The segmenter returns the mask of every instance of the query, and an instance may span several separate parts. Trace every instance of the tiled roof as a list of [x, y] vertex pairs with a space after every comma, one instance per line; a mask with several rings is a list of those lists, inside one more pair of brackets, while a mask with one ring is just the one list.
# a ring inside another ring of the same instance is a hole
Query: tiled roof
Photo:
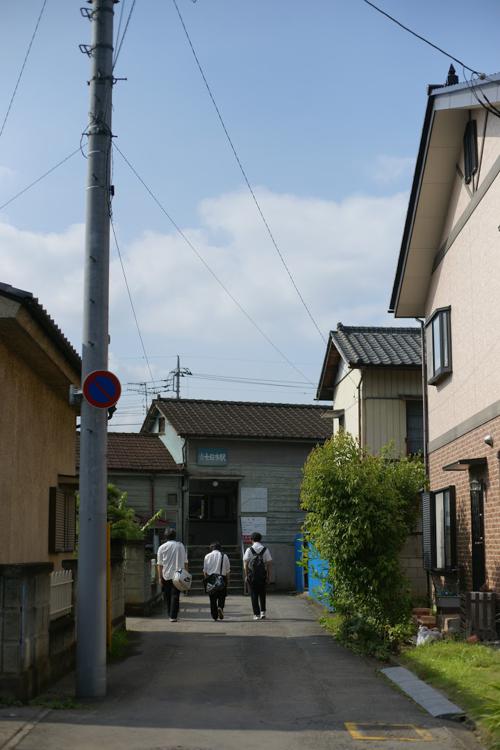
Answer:
[[32, 316], [41, 326], [47, 334], [65, 355], [67, 359], [77, 371], [81, 371], [81, 358], [64, 334], [37, 299], [32, 293], [27, 291], [18, 289], [6, 283], [0, 282], [0, 296], [14, 300], [26, 307]]
[[339, 323], [336, 331], [331, 331], [331, 337], [342, 356], [350, 366], [421, 367], [421, 328], [397, 327], [348, 327]]
[[[109, 470], [164, 472], [173, 472], [180, 471], [180, 467], [175, 462], [168, 450], [157, 435], [141, 433], [108, 432], [108, 455], [107, 466]], [[77, 434], [77, 466], [79, 466], [79, 434]]]
[[[180, 436], [217, 436], [247, 438], [322, 441], [331, 437], [331, 422], [324, 418], [325, 407], [314, 405], [306, 405], [224, 401], [189, 399], [159, 399], [153, 403], [172, 425]], [[148, 430], [148, 417], [143, 428]]]

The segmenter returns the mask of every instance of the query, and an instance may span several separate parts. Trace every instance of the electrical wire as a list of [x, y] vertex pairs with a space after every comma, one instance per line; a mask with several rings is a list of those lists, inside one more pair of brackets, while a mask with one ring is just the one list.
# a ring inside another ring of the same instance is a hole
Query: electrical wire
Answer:
[[80, 147], [76, 149], [55, 165], [35, 180], [12, 197], [1, 205], [0, 206], [0, 210], [3, 209], [44, 179], [62, 165], [69, 160], [79, 152], [80, 152]]
[[266, 230], [286, 272], [307, 314], [320, 336], [324, 343], [326, 343], [326, 338], [319, 327], [296, 282], [280, 249], [251, 184], [226, 125], [198, 57], [176, 0], [172, 0], [176, 10], [194, 58], [227, 140], [255, 205]]
[[0, 131], [0, 139], [3, 134], [5, 126], [15, 99], [20, 82], [35, 38], [44, 12], [48, 0], [44, 0], [30, 41], [14, 88]]
[[152, 381], [154, 380], [150, 364], [141, 332], [128, 281], [121, 253], [111, 211], [110, 213], [110, 222], [113, 236], [126, 287], [129, 299], [138, 334], [150, 376]]
[[120, 42], [118, 44], [113, 63], [113, 71], [117, 63], [118, 58], [122, 48], [124, 40], [126, 36], [131, 18], [136, 4], [136, 0], [133, 0], [128, 16], [124, 29]]
[[114, 45], [115, 49], [116, 49], [120, 35], [121, 27], [123, 19], [125, 7], [126, 7], [126, 0], [121, 0], [120, 8], [120, 12], [118, 25], [116, 33], [115, 41]]
[[135, 168], [115, 143], [114, 147], [153, 200], [169, 221], [214, 279], [252, 325], [279, 355], [283, 359], [297, 372], [306, 380], [312, 384], [312, 382], [278, 347], [270, 338], [230, 291], [209, 265], [192, 242], [174, 220], [151, 189], [142, 178]]
[[417, 33], [407, 26], [369, 0], [362, 0], [362, 1], [409, 33], [441, 53], [450, 59], [456, 62], [464, 68], [474, 74], [481, 75], [479, 72], [468, 66], [462, 61], [421, 35]]

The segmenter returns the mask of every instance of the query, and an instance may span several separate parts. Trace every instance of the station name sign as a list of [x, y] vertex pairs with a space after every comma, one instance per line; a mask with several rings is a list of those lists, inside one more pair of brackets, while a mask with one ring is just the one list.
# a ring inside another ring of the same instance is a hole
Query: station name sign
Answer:
[[203, 466], [212, 466], [219, 467], [226, 466], [228, 462], [228, 458], [227, 449], [223, 448], [197, 448], [197, 464]]

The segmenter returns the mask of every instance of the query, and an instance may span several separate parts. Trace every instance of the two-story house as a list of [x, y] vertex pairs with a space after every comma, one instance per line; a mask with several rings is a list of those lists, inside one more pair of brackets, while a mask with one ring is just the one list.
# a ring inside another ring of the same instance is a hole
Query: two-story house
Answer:
[[396, 317], [425, 319], [428, 419], [428, 445], [430, 489], [424, 510], [425, 560], [428, 569], [440, 574], [459, 570], [462, 588], [500, 590], [500, 232], [500, 75], [495, 75], [461, 85], [451, 70], [446, 86], [429, 87], [426, 112], [390, 305]]

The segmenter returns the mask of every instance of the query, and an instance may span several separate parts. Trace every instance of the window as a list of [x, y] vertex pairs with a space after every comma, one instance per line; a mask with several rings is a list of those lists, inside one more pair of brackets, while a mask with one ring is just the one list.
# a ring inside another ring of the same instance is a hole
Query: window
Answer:
[[414, 455], [423, 452], [423, 403], [421, 399], [415, 399], [406, 401], [406, 443], [408, 455]]
[[161, 434], [165, 434], [165, 417], [159, 417], [158, 422], [158, 433]]
[[450, 571], [456, 567], [456, 513], [455, 488], [451, 486], [434, 492], [428, 492], [422, 493], [423, 543], [424, 569], [438, 571]]
[[427, 375], [429, 384], [437, 384], [448, 374], [452, 372], [451, 355], [451, 338], [450, 317], [451, 307], [436, 310], [426, 324]]
[[74, 492], [70, 490], [65, 490], [59, 487], [51, 487], [49, 493], [49, 552], [53, 553], [66, 552], [73, 552], [75, 548], [76, 538], [76, 505]]
[[478, 169], [477, 131], [476, 120], [470, 119], [466, 126], [463, 139], [464, 159], [464, 180], [466, 184], [469, 184], [476, 173]]
[[167, 496], [167, 506], [177, 506], [178, 500], [177, 493], [168, 493]]

